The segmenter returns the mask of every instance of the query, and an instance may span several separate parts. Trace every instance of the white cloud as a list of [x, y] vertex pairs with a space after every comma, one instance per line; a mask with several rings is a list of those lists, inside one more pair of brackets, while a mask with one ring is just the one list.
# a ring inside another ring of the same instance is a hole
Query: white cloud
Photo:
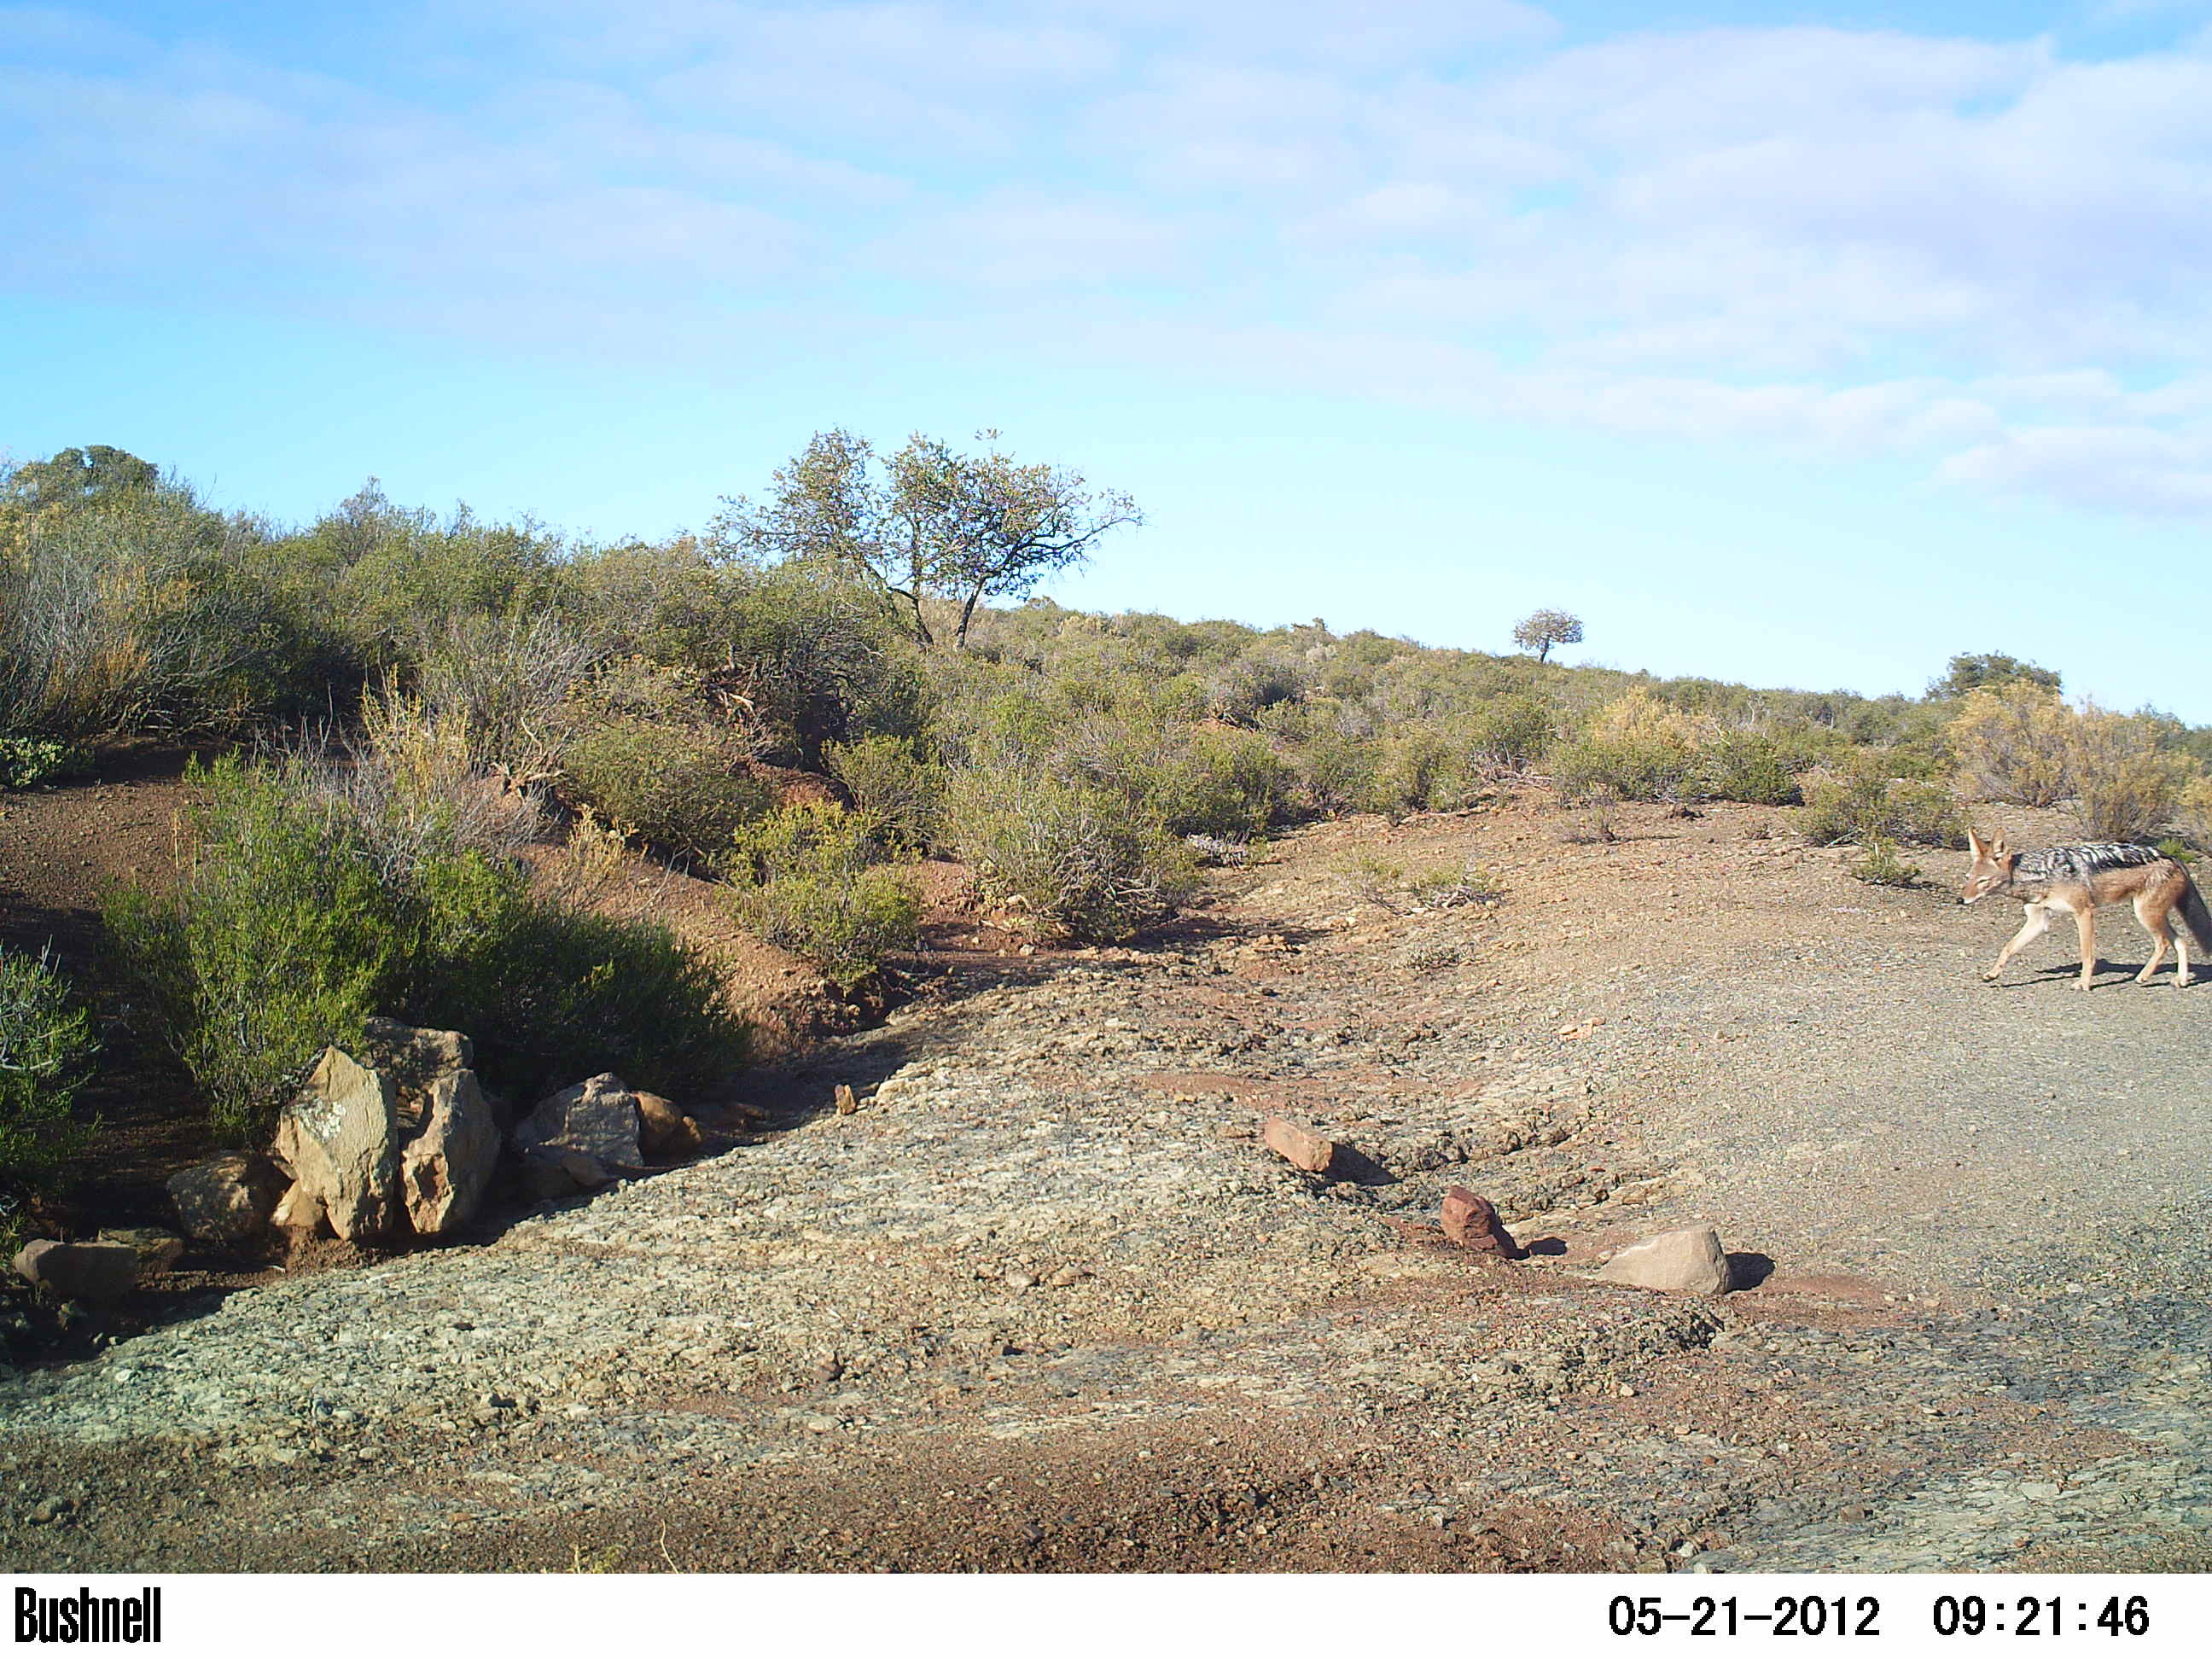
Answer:
[[178, 288], [540, 336], [587, 313], [602, 342], [625, 330], [737, 340], [749, 315], [773, 315], [784, 336], [877, 325], [1022, 334], [1030, 356], [1110, 349], [1117, 359], [1364, 397], [1443, 401], [1530, 419], [1824, 453], [1910, 455], [1951, 483], [2135, 513], [2203, 513], [2212, 352], [2212, 53], [2201, 44], [2085, 63], [2045, 40], [1990, 41], [1815, 27], [1641, 31], [1561, 48], [1547, 15], [1516, 0], [1285, 1], [992, 0], [732, 7], [703, 0], [490, 0], [421, 13], [420, 41], [501, 69], [486, 80], [278, 67], [210, 43], [166, 48], [68, 9], [0, 11], [0, 210], [45, 233], [0, 248], [0, 276], [32, 289], [165, 295]]

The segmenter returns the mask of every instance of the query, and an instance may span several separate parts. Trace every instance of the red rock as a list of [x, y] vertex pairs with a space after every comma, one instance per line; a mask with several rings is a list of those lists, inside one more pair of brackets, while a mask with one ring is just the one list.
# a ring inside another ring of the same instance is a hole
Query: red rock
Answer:
[[1263, 1144], [1297, 1168], [1316, 1174], [1326, 1172], [1339, 1152], [1339, 1144], [1304, 1124], [1280, 1116], [1270, 1116], [1262, 1127]]
[[1526, 1255], [1501, 1222], [1492, 1203], [1458, 1185], [1449, 1188], [1442, 1207], [1442, 1227], [1448, 1239], [1463, 1247], [1516, 1261]]

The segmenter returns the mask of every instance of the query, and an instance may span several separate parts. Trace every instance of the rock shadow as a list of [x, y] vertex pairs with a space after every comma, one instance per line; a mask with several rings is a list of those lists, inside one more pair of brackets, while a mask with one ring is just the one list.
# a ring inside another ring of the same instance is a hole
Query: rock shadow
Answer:
[[1731, 1251], [1725, 1254], [1729, 1270], [1729, 1289], [1736, 1291], [1753, 1289], [1763, 1285], [1776, 1271], [1776, 1264], [1771, 1257], [1759, 1252]]

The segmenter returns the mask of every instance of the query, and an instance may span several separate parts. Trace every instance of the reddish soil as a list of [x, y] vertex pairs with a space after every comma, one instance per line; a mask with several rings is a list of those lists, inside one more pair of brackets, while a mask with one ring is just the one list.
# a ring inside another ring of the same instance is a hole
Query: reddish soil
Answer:
[[176, 750], [146, 749], [105, 757], [96, 781], [0, 795], [0, 945], [28, 953], [51, 949], [56, 964], [91, 1001], [103, 1047], [98, 1073], [80, 1098], [81, 1109], [100, 1122], [97, 1152], [77, 1185], [32, 1219], [64, 1226], [161, 1224], [167, 1218], [162, 1182], [174, 1170], [211, 1155], [216, 1147], [195, 1105], [191, 1082], [173, 1054], [134, 1026], [116, 969], [112, 939], [100, 913], [112, 893], [131, 884], [161, 889], [174, 880], [173, 826], [187, 755]]

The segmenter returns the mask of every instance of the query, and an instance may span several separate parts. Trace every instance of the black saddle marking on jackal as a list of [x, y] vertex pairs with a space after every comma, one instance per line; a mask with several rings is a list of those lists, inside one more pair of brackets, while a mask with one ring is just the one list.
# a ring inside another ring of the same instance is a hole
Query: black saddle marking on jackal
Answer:
[[2013, 881], [2015, 885], [2087, 884], [2094, 873], [2113, 869], [2143, 866], [2161, 862], [2166, 856], [2154, 848], [2138, 844], [2106, 842], [2051, 847], [2021, 855], [2014, 866]]

